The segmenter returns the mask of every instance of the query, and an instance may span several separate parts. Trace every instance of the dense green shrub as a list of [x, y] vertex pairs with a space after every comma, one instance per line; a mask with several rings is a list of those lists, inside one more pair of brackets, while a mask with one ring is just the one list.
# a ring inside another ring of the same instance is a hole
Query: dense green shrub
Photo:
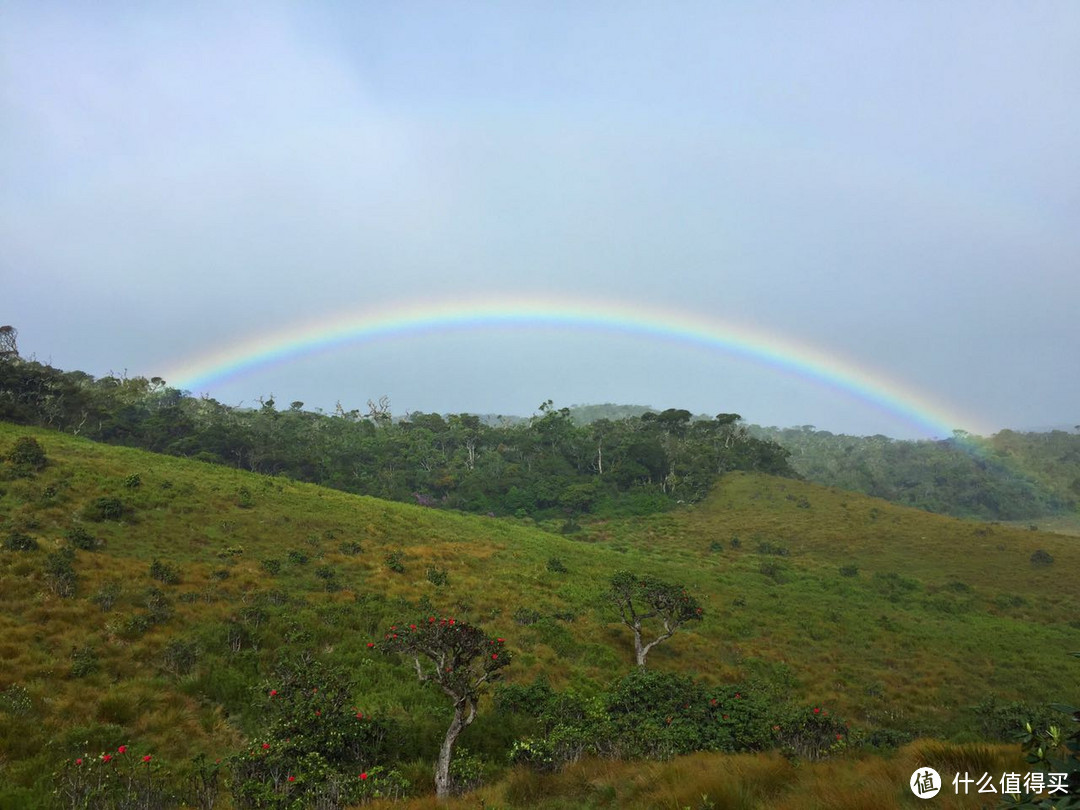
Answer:
[[309, 559], [308, 555], [303, 550], [293, 549], [288, 552], [287, 557], [290, 563], [302, 565], [307, 563]]
[[344, 541], [339, 544], [339, 552], [349, 556], [355, 556], [362, 553], [363, 549], [361, 544], [355, 541]]
[[65, 532], [65, 538], [68, 544], [73, 548], [86, 551], [96, 551], [102, 544], [100, 541], [81, 526], [74, 526]]
[[63, 548], [47, 555], [45, 565], [45, 577], [51, 591], [61, 598], [68, 598], [74, 596], [78, 579], [78, 575], [74, 568], [75, 552], [70, 548]]
[[397, 550], [388, 554], [384, 558], [384, 562], [388, 569], [396, 573], [405, 573], [404, 560], [404, 554], [401, 550]]
[[22, 532], [15, 530], [11, 530], [5, 538], [2, 545], [3, 550], [8, 551], [36, 551], [39, 547], [37, 540]]
[[447, 570], [433, 566], [427, 566], [426, 575], [427, 580], [438, 587], [447, 585], [449, 580]]
[[45, 467], [47, 463], [47, 459], [44, 449], [36, 439], [28, 436], [24, 436], [17, 439], [6, 457], [11, 464], [16, 475], [23, 476], [31, 475]]
[[125, 512], [125, 506], [119, 498], [111, 496], [102, 496], [95, 499], [83, 509], [83, 514], [86, 519], [96, 522], [100, 522], [108, 520], [120, 520]]
[[315, 806], [331, 808], [361, 803], [376, 796], [402, 797], [409, 786], [396, 771], [390, 771], [378, 764], [386, 758], [389, 741], [396, 736], [390, 722], [374, 719], [352, 701], [352, 685], [345, 669], [303, 654], [280, 658], [269, 680], [257, 688], [254, 704], [262, 717], [262, 731], [252, 739], [247, 749], [227, 758], [233, 801], [237, 808], [283, 808]]
[[281, 560], [274, 558], [267, 558], [260, 561], [260, 565], [264, 571], [273, 576], [281, 572]]
[[84, 677], [97, 671], [100, 667], [99, 660], [96, 652], [90, 645], [85, 645], [72, 651], [71, 657], [72, 663], [70, 672], [72, 677], [77, 678]]
[[1040, 549], [1034, 552], [1030, 558], [1031, 565], [1049, 565], [1053, 564], [1054, 560], [1053, 556], [1044, 550]]
[[560, 558], [556, 557], [551, 557], [547, 563], [547, 570], [554, 573], [568, 573], [568, 570]]
[[773, 728], [775, 739], [782, 752], [793, 758], [815, 760], [822, 759], [840, 751], [846, 746], [849, 732], [845, 723], [830, 713], [825, 707], [815, 707], [791, 709], [778, 719]]
[[152, 579], [158, 580], [164, 584], [171, 585], [179, 584], [181, 580], [179, 569], [173, 565], [154, 558], [150, 566], [149, 572]]

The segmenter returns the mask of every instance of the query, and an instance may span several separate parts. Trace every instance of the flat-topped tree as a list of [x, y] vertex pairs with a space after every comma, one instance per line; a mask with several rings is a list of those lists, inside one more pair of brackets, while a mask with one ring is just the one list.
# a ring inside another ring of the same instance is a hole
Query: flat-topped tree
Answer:
[[475, 718], [479, 699], [491, 683], [501, 678], [501, 670], [510, 663], [511, 655], [504, 650], [504, 639], [489, 636], [479, 627], [453, 619], [430, 616], [415, 623], [391, 627], [379, 646], [383, 652], [399, 654], [412, 661], [419, 680], [436, 684], [453, 702], [454, 716], [444, 738], [434, 772], [437, 798], [446, 799], [451, 792], [449, 769], [454, 747], [460, 734]]
[[[696, 599], [688, 594], [682, 586], [664, 582], [652, 576], [638, 576], [628, 571], [619, 571], [612, 576], [610, 589], [607, 596], [619, 611], [622, 622], [633, 631], [637, 666], [645, 668], [648, 653], [657, 645], [670, 638], [685, 624], [702, 619], [703, 611]], [[653, 637], [651, 641], [643, 641], [644, 633]], [[653, 626], [652, 630], [647, 629], [646, 622]]]

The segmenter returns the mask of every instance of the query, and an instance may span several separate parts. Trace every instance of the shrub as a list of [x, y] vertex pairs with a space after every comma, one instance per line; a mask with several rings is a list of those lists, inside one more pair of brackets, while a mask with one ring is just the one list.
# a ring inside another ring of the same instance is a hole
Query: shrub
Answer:
[[1054, 563], [1054, 557], [1044, 550], [1040, 549], [1031, 554], [1030, 561], [1032, 565], [1049, 565]]
[[104, 585], [91, 597], [90, 601], [98, 605], [102, 612], [107, 612], [111, 611], [121, 592], [121, 588], [119, 583], [114, 581]]
[[309, 561], [309, 557], [303, 550], [294, 549], [289, 551], [287, 557], [290, 563], [301, 565], [305, 564]]
[[169, 620], [173, 614], [173, 607], [167, 596], [159, 589], [155, 587], [151, 587], [147, 589], [145, 596], [145, 604], [148, 612], [147, 617], [152, 624], [159, 624]]
[[30, 475], [43, 468], [47, 463], [47, 458], [44, 450], [37, 440], [28, 436], [24, 436], [17, 439], [12, 448], [7, 455], [7, 459], [13, 466], [18, 475]]
[[210, 577], [215, 580], [219, 581], [223, 581], [229, 578], [232, 575], [228, 569], [223, 568], [215, 570], [210, 573]]
[[201, 652], [200, 648], [195, 642], [180, 640], [173, 640], [166, 645], [162, 655], [162, 665], [165, 670], [175, 676], [186, 675], [194, 669]]
[[281, 569], [281, 560], [274, 558], [268, 558], [260, 561], [260, 565], [264, 571], [273, 576], [278, 574]]
[[568, 573], [568, 570], [559, 557], [551, 557], [547, 563], [547, 570], [554, 573]]
[[83, 509], [83, 514], [86, 519], [96, 522], [100, 522], [108, 520], [120, 520], [125, 512], [125, 506], [119, 498], [111, 496], [103, 496], [95, 499]]
[[841, 750], [846, 744], [848, 733], [846, 724], [831, 714], [823, 707], [790, 709], [773, 727], [774, 736], [781, 750], [785, 755], [795, 758], [814, 760], [823, 759]]
[[68, 598], [74, 596], [76, 588], [78, 577], [74, 567], [75, 551], [70, 548], [63, 548], [46, 556], [45, 571], [46, 580], [53, 593], [62, 598]]
[[254, 508], [255, 502], [252, 493], [247, 487], [243, 486], [237, 490], [236, 501], [237, 507], [245, 509]]
[[99, 670], [99, 661], [96, 653], [94, 649], [87, 645], [74, 649], [71, 656], [72, 663], [70, 672], [71, 676], [77, 678], [84, 677]]
[[37, 540], [17, 530], [12, 530], [4, 540], [2, 546], [3, 550], [8, 551], [36, 551], [39, 547]]
[[516, 609], [513, 615], [513, 620], [518, 624], [522, 626], [528, 626], [534, 624], [539, 621], [541, 617], [539, 612], [534, 609], [522, 606]]
[[390, 723], [373, 718], [362, 708], [352, 704], [353, 685], [344, 668], [327, 664], [306, 654], [280, 658], [269, 679], [255, 690], [254, 705], [262, 716], [262, 733], [251, 741], [249, 748], [227, 759], [234, 805], [239, 808], [274, 807], [336, 807], [358, 804], [379, 796], [400, 798], [409, 787], [400, 775], [377, 764], [386, 756], [387, 742], [396, 736]]
[[854, 577], [858, 576], [859, 568], [856, 564], [847, 564], [839, 567], [839, 575], [846, 577]]
[[65, 533], [65, 538], [68, 544], [73, 548], [86, 551], [96, 551], [102, 543], [81, 526], [74, 526]]
[[158, 580], [164, 584], [171, 585], [179, 584], [181, 580], [179, 570], [177, 567], [154, 558], [150, 566], [149, 572], [152, 579]]
[[361, 544], [355, 541], [344, 541], [339, 544], [339, 552], [349, 556], [355, 556], [360, 554], [363, 550]]
[[448, 584], [448, 574], [446, 570], [432, 566], [428, 566], [426, 573], [427, 580], [438, 587], [444, 586]]
[[405, 573], [404, 560], [404, 554], [400, 549], [388, 554], [384, 557], [384, 561], [388, 569], [396, 573]]
[[722, 541], [715, 540], [710, 543], [709, 550], [710, 552], [715, 553], [723, 552], [725, 547]]
[[141, 477], [139, 473], [133, 473], [125, 476], [123, 483], [124, 487], [130, 489], [138, 489], [141, 485]]

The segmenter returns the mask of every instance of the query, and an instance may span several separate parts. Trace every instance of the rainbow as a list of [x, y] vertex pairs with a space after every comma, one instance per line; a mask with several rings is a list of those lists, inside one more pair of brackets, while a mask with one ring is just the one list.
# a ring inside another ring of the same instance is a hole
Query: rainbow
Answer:
[[632, 304], [530, 296], [526, 298], [485, 298], [395, 305], [362, 311], [349, 311], [254, 336], [240, 343], [178, 362], [162, 375], [174, 387], [199, 393], [254, 371], [292, 362], [306, 356], [379, 340], [436, 333], [514, 328], [544, 328], [620, 334], [698, 347], [731, 355], [831, 388], [895, 415], [928, 436], [949, 437], [956, 427], [979, 432], [977, 421], [896, 380], [816, 348], [736, 322], [716, 320], [688, 312]]

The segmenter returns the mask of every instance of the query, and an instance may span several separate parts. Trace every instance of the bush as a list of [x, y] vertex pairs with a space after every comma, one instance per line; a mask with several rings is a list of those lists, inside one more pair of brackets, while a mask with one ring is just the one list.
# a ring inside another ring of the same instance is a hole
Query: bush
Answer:
[[125, 477], [123, 483], [124, 487], [130, 489], [138, 489], [141, 485], [141, 477], [139, 473], [132, 473]]
[[388, 569], [396, 573], [405, 573], [404, 560], [404, 554], [400, 549], [384, 556], [384, 561]]
[[1040, 549], [1031, 554], [1030, 561], [1032, 565], [1052, 565], [1054, 561], [1054, 557], [1044, 550]]
[[155, 557], [150, 566], [149, 572], [152, 579], [158, 580], [164, 584], [171, 585], [179, 584], [181, 580], [179, 569], [171, 564], [163, 562]]
[[401, 798], [409, 787], [400, 775], [377, 764], [387, 755], [388, 741], [397, 737], [390, 723], [372, 718], [352, 701], [353, 685], [344, 668], [326, 664], [307, 654], [280, 658], [269, 680], [255, 690], [254, 703], [261, 716], [262, 733], [251, 742], [249, 748], [227, 759], [234, 804], [237, 808], [332, 807], [359, 804], [377, 796]]
[[363, 550], [361, 544], [355, 541], [343, 541], [339, 546], [339, 552], [349, 556], [355, 556], [360, 554]]
[[427, 580], [438, 587], [444, 586], [448, 584], [448, 574], [446, 570], [432, 566], [428, 566], [426, 573]]
[[36, 551], [39, 547], [37, 540], [19, 531], [13, 530], [7, 536], [4, 540], [2, 546], [3, 550], [8, 551]]
[[72, 660], [72, 664], [70, 672], [72, 677], [80, 678], [98, 671], [99, 667], [99, 661], [96, 653], [94, 649], [87, 645], [74, 649], [71, 656]]
[[201, 652], [199, 646], [194, 642], [179, 640], [175, 640], [168, 643], [163, 651], [162, 666], [166, 671], [175, 676], [186, 675], [194, 669]]
[[255, 502], [252, 493], [247, 487], [242, 486], [237, 490], [236, 503], [237, 507], [245, 509], [254, 508]]
[[528, 626], [534, 624], [540, 620], [541, 616], [539, 612], [533, 609], [525, 607], [518, 607], [513, 614], [513, 620], [518, 624], [522, 626]]
[[24, 436], [17, 439], [14, 445], [7, 455], [7, 459], [13, 466], [18, 475], [30, 475], [46, 466], [47, 458], [44, 450], [37, 440], [28, 436]]
[[823, 759], [845, 748], [848, 734], [847, 726], [823, 707], [792, 709], [777, 721], [773, 728], [775, 738], [782, 752], [789, 757], [812, 760]]
[[301, 565], [306, 564], [309, 560], [308, 554], [301, 550], [295, 549], [290, 551], [289, 550], [287, 557], [290, 563]]
[[45, 570], [46, 580], [53, 593], [62, 598], [68, 598], [74, 596], [78, 577], [74, 567], [75, 551], [70, 548], [64, 548], [50, 554], [46, 557]]
[[86, 519], [96, 522], [102, 522], [108, 520], [120, 520], [125, 512], [125, 506], [119, 498], [110, 496], [103, 496], [95, 499], [83, 509], [83, 514]]
[[547, 563], [547, 570], [553, 573], [568, 573], [568, 570], [559, 557], [551, 557]]
[[121, 592], [121, 588], [119, 582], [110, 582], [101, 587], [94, 596], [91, 597], [90, 601], [99, 606], [102, 612], [107, 612], [111, 611]]
[[86, 551], [96, 551], [102, 543], [81, 526], [75, 526], [66, 531], [65, 538], [68, 544], [73, 548]]
[[260, 565], [267, 573], [273, 576], [278, 574], [281, 569], [281, 560], [274, 558], [269, 558], [261, 560]]
[[856, 564], [848, 564], [840, 567], [839, 570], [839, 575], [846, 577], [854, 577], [858, 576], [859, 568]]

